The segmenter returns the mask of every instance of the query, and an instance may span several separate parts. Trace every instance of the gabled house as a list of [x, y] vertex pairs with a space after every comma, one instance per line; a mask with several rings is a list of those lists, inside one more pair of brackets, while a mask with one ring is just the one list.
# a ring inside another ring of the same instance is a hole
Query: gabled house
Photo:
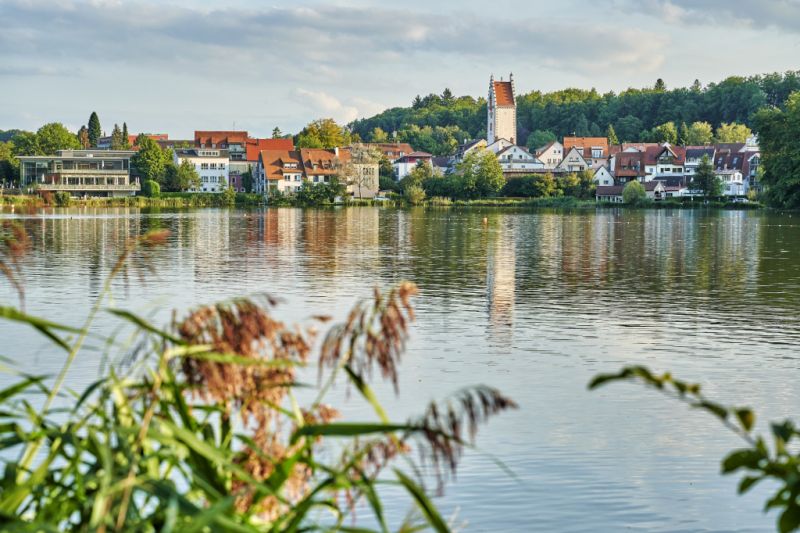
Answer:
[[556, 167], [555, 171], [566, 172], [580, 172], [588, 169], [590, 164], [584, 159], [582, 151], [575, 147], [572, 147], [566, 154], [561, 163]]
[[644, 153], [644, 158], [645, 172], [644, 181], [649, 181], [663, 178], [676, 177], [685, 178], [685, 168], [686, 152], [685, 148], [677, 146], [672, 146], [668, 143], [664, 143], [663, 145], [647, 148]]
[[364, 143], [364, 146], [371, 149], [376, 149], [392, 163], [398, 159], [415, 151], [409, 143], [397, 143]]
[[231, 160], [245, 160], [246, 156], [246, 147], [249, 136], [247, 131], [212, 131], [196, 130], [194, 136], [194, 145], [196, 148], [213, 149], [222, 149], [227, 150]]
[[645, 165], [644, 163], [645, 153], [634, 150], [621, 152], [617, 154], [613, 157], [614, 165], [612, 168], [613, 175], [617, 183], [624, 184], [630, 181], [644, 181], [645, 173]]
[[406, 155], [396, 160], [393, 164], [396, 180], [401, 180], [409, 174], [414, 168], [419, 163], [430, 165], [433, 157], [430, 153], [417, 151]]
[[600, 167], [595, 173], [593, 177], [593, 183], [599, 186], [613, 186], [615, 182], [614, 178], [606, 167]]
[[454, 158], [456, 162], [461, 161], [470, 152], [475, 150], [479, 150], [487, 148], [487, 141], [483, 139], [468, 141], [462, 144], [457, 148]]
[[526, 148], [514, 145], [510, 145], [505, 148], [496, 154], [497, 158], [506, 177], [538, 171], [544, 170], [545, 166], [541, 161], [529, 152]]
[[684, 148], [686, 149], [685, 173], [687, 181], [691, 181], [696, 172], [699, 165], [704, 157], [708, 157], [710, 162], [714, 163], [715, 150], [715, 146], [688, 146]]
[[554, 141], [536, 150], [534, 155], [544, 164], [545, 169], [552, 170], [558, 167], [564, 157], [564, 146], [557, 141]]
[[727, 196], [742, 196], [746, 194], [747, 190], [745, 183], [743, 171], [746, 154], [744, 143], [726, 143], [717, 145], [713, 162], [714, 166], [715, 174], [721, 181], [723, 186], [723, 194]]
[[273, 192], [294, 193], [301, 187], [303, 180], [303, 170], [302, 157], [299, 150], [263, 150], [259, 154], [253, 177], [254, 183], [254, 191], [261, 194], [268, 195]]
[[610, 155], [608, 139], [605, 137], [565, 137], [563, 140], [563, 148], [566, 153], [575, 148], [580, 152], [589, 167], [596, 169], [602, 166], [607, 166]]

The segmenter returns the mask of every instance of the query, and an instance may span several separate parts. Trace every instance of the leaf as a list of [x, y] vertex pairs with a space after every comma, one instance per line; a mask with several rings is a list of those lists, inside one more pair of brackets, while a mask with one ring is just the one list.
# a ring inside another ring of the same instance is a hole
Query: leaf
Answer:
[[436, 508], [426, 495], [421, 487], [398, 469], [393, 469], [400, 482], [414, 499], [430, 525], [440, 533], [447, 533], [450, 531], [448, 526], [441, 516]]
[[25, 390], [35, 384], [39, 384], [44, 378], [43, 376], [31, 376], [25, 380], [0, 391], [0, 402], [4, 402], [10, 398]]
[[764, 458], [763, 454], [755, 450], [749, 449], [735, 451], [727, 456], [723, 461], [722, 466], [722, 473], [727, 474], [735, 471], [741, 468], [746, 468], [754, 470], [758, 469], [759, 462]]
[[738, 488], [738, 493], [743, 494], [747, 492], [753, 486], [764, 478], [763, 476], [745, 476], [741, 481]]
[[353, 370], [349, 364], [344, 367], [347, 374], [364, 398], [369, 402], [380, 419], [384, 424], [388, 424], [389, 420], [388, 416], [372, 390], [364, 380], [357, 374]]
[[778, 522], [778, 528], [781, 533], [786, 533], [794, 531], [800, 527], [800, 506], [795, 502], [790, 502], [787, 508], [781, 515]]
[[406, 424], [359, 423], [330, 423], [326, 424], [307, 425], [296, 430], [292, 437], [291, 442], [295, 443], [299, 438], [309, 436], [319, 436], [352, 437], [362, 435], [378, 433], [385, 434], [400, 431], [414, 431], [417, 427]]
[[746, 408], [736, 410], [735, 414], [741, 425], [748, 433], [752, 428], [755, 422], [755, 415], [752, 410]]
[[117, 309], [108, 309], [109, 312], [132, 323], [143, 330], [148, 331], [162, 338], [181, 345], [186, 343], [182, 339], [171, 334], [154, 326], [142, 318], [128, 311]]
[[692, 407], [705, 410], [713, 414], [718, 417], [723, 421], [727, 419], [728, 415], [728, 410], [724, 407], [718, 404], [705, 400], [692, 404]]
[[0, 306], [0, 318], [4, 318], [9, 320], [26, 323], [34, 327], [43, 327], [43, 328], [59, 330], [78, 334], [83, 332], [78, 328], [68, 326], [26, 314], [12, 307], [4, 306]]

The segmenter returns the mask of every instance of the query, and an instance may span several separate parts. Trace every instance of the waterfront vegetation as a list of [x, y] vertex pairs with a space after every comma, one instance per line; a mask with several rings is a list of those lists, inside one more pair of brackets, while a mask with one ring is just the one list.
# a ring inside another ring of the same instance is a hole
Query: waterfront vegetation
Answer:
[[[398, 387], [399, 366], [414, 315], [411, 301], [417, 288], [408, 282], [356, 305], [343, 323], [327, 327], [328, 318], [315, 316], [302, 326], [289, 326], [275, 318], [276, 298], [238, 299], [193, 309], [163, 329], [125, 310], [109, 308], [114, 277], [150, 273], [150, 257], [167, 240], [168, 232], [160, 229], [127, 242], [82, 326], [71, 326], [28, 315], [15, 307], [0, 307], [0, 318], [39, 330], [66, 359], [56, 377], [27, 375], [16, 369], [18, 382], [0, 392], [3, 422], [0, 426], [3, 472], [0, 478], [0, 522], [4, 530], [37, 531], [364, 531], [449, 531], [451, 527], [429, 498], [431, 485], [440, 490], [454, 475], [461, 455], [473, 438], [479, 424], [516, 405], [497, 390], [482, 385], [463, 389], [407, 421], [394, 421], [377, 401], [370, 382], [377, 377]], [[30, 243], [22, 225], [7, 220], [0, 229], [0, 271], [24, 295], [20, 262]], [[78, 394], [64, 388], [65, 378], [74, 361], [99, 346], [105, 347], [106, 375]], [[363, 423], [339, 421], [339, 411], [324, 402], [332, 386], [343, 381], [371, 408], [375, 420]], [[413, 512], [400, 524], [389, 524], [384, 514], [383, 491], [392, 486], [405, 492]], [[125, 339], [91, 329], [100, 313], [110, 313], [136, 332]], [[300, 369], [317, 365], [318, 383], [299, 383]], [[313, 401], [303, 406], [294, 392], [299, 388], [316, 388]], [[321, 344], [314, 342], [319, 329], [328, 327]]]

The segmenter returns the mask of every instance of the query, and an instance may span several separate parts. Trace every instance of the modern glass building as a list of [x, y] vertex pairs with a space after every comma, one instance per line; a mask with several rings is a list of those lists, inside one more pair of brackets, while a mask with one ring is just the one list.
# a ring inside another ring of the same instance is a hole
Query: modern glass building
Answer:
[[130, 160], [135, 151], [89, 150], [59, 150], [55, 156], [19, 156], [22, 185], [26, 187], [35, 187], [40, 191], [65, 191], [75, 196], [131, 196], [141, 189], [138, 179], [132, 180], [130, 174]]

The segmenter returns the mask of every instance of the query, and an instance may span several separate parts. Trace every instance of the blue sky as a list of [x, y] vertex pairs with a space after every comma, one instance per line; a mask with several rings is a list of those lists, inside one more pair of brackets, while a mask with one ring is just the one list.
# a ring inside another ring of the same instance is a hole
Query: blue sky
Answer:
[[416, 95], [451, 88], [455, 94], [485, 95], [489, 73], [504, 75], [513, 70], [519, 91], [559, 89], [570, 86], [615, 91], [652, 84], [660, 76], [671, 86], [688, 85], [696, 78], [707, 84], [731, 75], [800, 69], [800, 0], [612, 0], [543, 2], [539, 1], [407, 1], [399, 4], [364, 0], [341, 2], [174, 1], [134, 0], [0, 0], [0, 96], [0, 129], [18, 128], [35, 129], [47, 121], [61, 121], [74, 130], [96, 109], [106, 130], [126, 120], [131, 131], [168, 132], [172, 138], [189, 138], [195, 129], [247, 129], [255, 135], [267, 135], [275, 126], [292, 133], [314, 118], [330, 116], [342, 122], [408, 103]]

